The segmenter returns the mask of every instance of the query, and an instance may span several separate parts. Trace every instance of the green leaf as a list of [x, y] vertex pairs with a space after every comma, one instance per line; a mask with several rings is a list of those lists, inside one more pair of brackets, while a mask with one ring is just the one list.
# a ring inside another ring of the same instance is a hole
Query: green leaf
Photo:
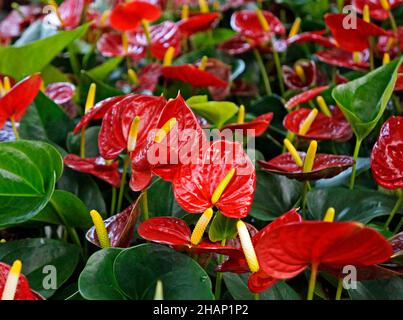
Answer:
[[79, 250], [76, 246], [56, 240], [41, 238], [35, 239], [28, 239], [12, 241], [0, 244], [0, 261], [10, 264], [17, 259], [21, 259], [23, 266], [22, 273], [27, 276], [31, 288], [47, 298], [51, 297], [56, 290], [54, 289], [44, 288], [44, 284], [49, 284], [49, 278], [45, 278], [52, 273], [44, 267], [55, 267], [57, 279], [56, 284], [56, 288], [60, 288], [70, 277], [73, 273], [79, 261]]
[[358, 221], [366, 224], [376, 217], [389, 215], [396, 202], [396, 198], [381, 193], [373, 190], [359, 189], [350, 190], [346, 188], [337, 187], [333, 188], [314, 189], [307, 194], [307, 203], [309, 211], [315, 220], [322, 220], [328, 208], [331, 207], [335, 208], [336, 213], [335, 220], [338, 221]]
[[95, 101], [97, 102], [106, 99], [110, 97], [116, 96], [123, 95], [123, 92], [98, 79], [94, 78], [86, 72], [82, 71], [80, 79], [81, 79], [81, 85], [80, 89], [81, 95], [80, 99], [84, 105], [86, 100], [87, 94], [91, 83], [95, 83], [97, 85]]
[[[253, 300], [254, 296], [252, 292], [249, 291], [247, 283], [250, 274], [237, 274], [228, 272], [223, 274], [223, 278], [226, 285], [230, 293], [235, 300]], [[270, 288], [260, 293], [260, 300], [300, 300], [299, 295], [287, 284], [283, 281], [279, 281], [274, 285]]]
[[100, 65], [86, 72], [90, 77], [94, 79], [101, 80], [101, 81], [108, 77], [109, 74], [117, 68], [123, 59], [123, 57], [115, 57], [117, 58], [112, 58], [107, 60], [107, 61]]
[[152, 244], [144, 244], [126, 250], [117, 256], [114, 265], [114, 269], [116, 280], [122, 291], [130, 298], [136, 300], [146, 300], [153, 299], [157, 281], [161, 280], [163, 284], [163, 295], [165, 300], [208, 300], [213, 299], [212, 286], [210, 279], [206, 272], [201, 268], [199, 264], [189, 257], [170, 248], [163, 246]]
[[[85, 157], [99, 157], [98, 138], [99, 133], [101, 126], [91, 126], [85, 130], [85, 138], [86, 142], [85, 145]], [[69, 133], [67, 139], [67, 148], [70, 153], [78, 154], [80, 153], [81, 137], [81, 130], [78, 134]]]
[[0, 227], [18, 224], [29, 220], [41, 211], [46, 205], [52, 196], [55, 186], [56, 181], [60, 178], [63, 170], [63, 161], [58, 151], [48, 143], [21, 140], [16, 142], [4, 142], [0, 144]]
[[45, 85], [47, 85], [51, 83], [60, 82], [70, 82], [70, 81], [67, 75], [62, 72], [61, 70], [50, 64], [49, 64], [41, 71], [41, 75]]
[[116, 258], [124, 249], [112, 248], [108, 248], [96, 252], [90, 257], [84, 269], [81, 273], [78, 281], [79, 291], [84, 298], [88, 300], [122, 300], [126, 298], [120, 291], [114, 275], [113, 265]]
[[75, 228], [88, 229], [92, 224], [88, 209], [82, 201], [75, 195], [69, 192], [61, 190], [56, 190], [47, 206], [32, 220], [66, 226]]
[[276, 95], [268, 96], [262, 98], [255, 101], [251, 104], [246, 106], [246, 111], [255, 115], [255, 116], [259, 116], [269, 112], [273, 112], [274, 116], [270, 128], [274, 125], [277, 129], [284, 131], [284, 128], [282, 123], [285, 116], [287, 114], [282, 98]]
[[41, 92], [40, 91], [34, 101], [34, 104], [29, 108], [27, 113], [22, 120], [20, 124], [20, 129], [21, 137], [32, 140], [39, 140], [50, 141], [63, 146], [66, 140], [67, 135], [74, 125], [72, 121], [58, 105]]
[[263, 221], [269, 221], [273, 220], [294, 207], [298, 200], [302, 191], [302, 183], [295, 180], [288, 179], [287, 177], [265, 173], [257, 170], [256, 187], [252, 208], [249, 214], [253, 217]]
[[14, 77], [18, 79], [21, 79], [26, 76], [42, 70], [46, 66], [67, 46], [73, 41], [83, 35], [89, 25], [84, 25], [76, 29], [69, 31], [62, 31], [55, 35], [34, 42], [23, 46], [17, 47], [7, 46], [9, 47], [0, 47], [0, 72]]
[[394, 278], [383, 280], [373, 280], [369, 281], [357, 282], [357, 288], [348, 290], [350, 297], [354, 300], [403, 300], [403, 280], [399, 277], [394, 277]]
[[239, 219], [234, 219], [226, 217], [218, 211], [215, 215], [209, 229], [209, 239], [213, 242], [232, 239], [237, 235], [237, 229], [236, 224]]
[[[238, 112], [238, 106], [232, 102], [222, 101], [204, 101], [203, 102], [204, 98], [196, 98], [194, 97], [186, 101], [187, 103], [195, 113], [201, 116], [218, 128], [220, 128], [230, 119]], [[195, 99], [200, 99], [201, 103], [200, 101]]]
[[209, 42], [210, 47], [211, 46], [215, 46], [225, 41], [231, 39], [235, 34], [236, 36], [236, 32], [231, 29], [221, 28], [216, 28], [211, 31], [211, 35], [210, 37], [206, 37], [206, 33], [204, 32], [196, 33], [191, 39], [193, 46], [197, 49], [204, 48], [206, 45], [206, 38]]
[[392, 95], [397, 77], [398, 68], [403, 60], [398, 59], [388, 64], [377, 69], [360, 78], [338, 86], [333, 90], [332, 94], [334, 98], [352, 127], [357, 138], [362, 141], [374, 128], [382, 116], [387, 105]]

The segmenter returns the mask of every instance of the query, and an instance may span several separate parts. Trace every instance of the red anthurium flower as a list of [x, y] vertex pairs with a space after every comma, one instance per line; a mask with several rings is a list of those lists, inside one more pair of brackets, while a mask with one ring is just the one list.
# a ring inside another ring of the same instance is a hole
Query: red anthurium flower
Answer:
[[[27, 278], [23, 274], [19, 274], [18, 282], [16, 291], [14, 296], [14, 300], [43, 300], [45, 299], [35, 292], [31, 290]], [[4, 263], [0, 262], [0, 298], [2, 297], [5, 285], [10, 272], [11, 267]]]
[[366, 56], [365, 52], [361, 54], [361, 58], [360, 62], [355, 62], [353, 58], [353, 53], [337, 48], [333, 49], [319, 52], [315, 54], [320, 61], [333, 66], [341, 67], [350, 69], [354, 70], [363, 71], [367, 70], [369, 68], [369, 64], [366, 60]]
[[147, 91], [152, 92], [150, 93], [154, 92], [158, 84], [159, 80], [162, 75], [162, 68], [161, 64], [157, 63], [152, 63], [147, 65], [139, 71], [138, 76], [139, 82], [139, 86], [133, 91], [140, 93]]
[[[304, 181], [324, 179], [330, 178], [335, 176], [352, 166], [354, 162], [353, 158], [349, 156], [345, 156], [328, 154], [316, 154], [314, 161], [312, 170], [309, 172], [304, 172], [302, 167], [298, 166], [290, 153], [285, 153], [278, 156], [267, 162], [265, 161], [257, 161], [263, 170], [268, 172], [286, 176], [289, 178]], [[298, 153], [303, 162], [306, 156], [306, 152], [298, 152]]]
[[253, 41], [246, 41], [244, 37], [242, 35], [238, 34], [232, 38], [226, 41], [225, 41], [218, 46], [219, 49], [231, 55], [237, 55], [245, 53], [254, 48], [254, 47], [258, 44]]
[[327, 89], [328, 89], [328, 86], [322, 86], [304, 92], [291, 98], [286, 104], [286, 108], [290, 110], [299, 105], [302, 104], [306, 103], [310, 101], [316, 97], [322, 92]]
[[242, 10], [234, 13], [231, 18], [231, 27], [236, 31], [244, 36], [248, 38], [257, 39], [263, 39], [267, 40], [274, 35], [278, 35], [282, 36], [286, 33], [286, 29], [278, 18], [269, 11], [262, 11], [263, 16], [265, 17], [268, 23], [270, 28], [269, 32], [264, 31], [255, 10]]
[[316, 65], [314, 61], [308, 60], [301, 60], [297, 61], [293, 68], [288, 66], [283, 66], [283, 75], [284, 81], [288, 88], [296, 90], [299, 89], [303, 90], [307, 89], [316, 82]]
[[403, 50], [403, 26], [399, 26], [396, 35], [393, 30], [389, 30], [387, 36], [382, 36], [378, 37], [377, 50], [379, 54], [382, 58], [385, 53], [389, 53], [390, 57], [393, 58], [397, 56], [399, 52]]
[[75, 93], [75, 87], [73, 84], [66, 82], [56, 82], [58, 83], [53, 83], [46, 86], [45, 93], [46, 95], [56, 103], [60, 105], [67, 103], [71, 101]]
[[285, 128], [302, 138], [310, 140], [326, 140], [347, 141], [352, 137], [353, 133], [352, 129], [350, 125], [339, 108], [335, 107], [331, 109], [332, 114], [331, 118], [322, 113], [318, 113], [311, 125], [308, 131], [304, 134], [300, 134], [300, 128], [312, 110], [307, 108], [302, 108], [295, 110], [285, 116], [283, 123]]
[[[256, 178], [254, 167], [252, 163], [240, 144], [236, 142], [222, 141], [216, 141], [211, 143], [209, 147], [202, 151], [199, 160], [186, 166], [182, 166], [177, 177], [173, 182], [174, 194], [177, 201], [182, 208], [191, 213], [201, 213], [215, 205], [220, 211], [224, 215], [231, 218], [242, 218], [247, 215], [251, 207], [255, 188]], [[216, 203], [212, 204], [212, 197], [214, 192], [222, 180], [228, 175], [234, 169], [234, 175]]]
[[80, 23], [81, 18], [84, 8], [86, 1], [87, 0], [64, 0], [60, 5], [58, 9], [62, 23], [63, 28], [68, 30], [76, 28]]
[[107, 57], [124, 56], [128, 56], [134, 60], [139, 60], [145, 57], [146, 53], [146, 49], [143, 43], [134, 42], [132, 38], [128, 44], [127, 53], [124, 47], [122, 41], [122, 37], [120, 34], [112, 32], [108, 33], [104, 33], [100, 38], [97, 43], [97, 49], [103, 56]]
[[233, 124], [226, 125], [220, 130], [230, 129], [230, 130], [235, 132], [237, 130], [243, 130], [243, 135], [255, 136], [256, 137], [263, 135], [267, 130], [272, 120], [274, 115], [270, 112], [259, 116], [253, 120], [247, 123]]
[[371, 154], [371, 169], [376, 182], [384, 188], [391, 189], [403, 188], [403, 165], [402, 161], [403, 151], [403, 117], [397, 116], [393, 116], [383, 124], [380, 134], [376, 143], [375, 144]]
[[112, 11], [110, 17], [110, 23], [113, 28], [120, 31], [126, 31], [133, 30], [140, 26], [142, 19], [152, 22], [157, 20], [161, 15], [161, 11], [159, 7], [149, 2], [143, 1], [131, 1], [118, 4]]
[[252, 83], [249, 83], [241, 79], [238, 79], [233, 82], [233, 84], [231, 88], [231, 93], [238, 96], [254, 96], [258, 95], [258, 89], [256, 85]]
[[[148, 137], [149, 132], [156, 128], [157, 122], [166, 102], [163, 97], [157, 97], [142, 95], [128, 95], [112, 105], [104, 115], [98, 141], [100, 153], [103, 158], [109, 160], [115, 159], [120, 153], [127, 149], [127, 143], [130, 127], [134, 118], [140, 116], [140, 125], [137, 137], [135, 153], [139, 153], [145, 146], [149, 144]], [[143, 157], [147, 156], [144, 153]]]
[[0, 128], [2, 128], [8, 119], [12, 119], [15, 121], [20, 121], [24, 115], [30, 104], [32, 103], [39, 91], [41, 86], [42, 80], [41, 76], [39, 74], [35, 74], [24, 79], [13, 86], [4, 96], [0, 98]]
[[74, 129], [73, 133], [76, 134], [84, 127], [85, 127], [93, 120], [97, 120], [102, 119], [108, 110], [117, 103], [128, 97], [126, 96], [118, 96], [109, 98], [106, 99], [101, 101], [96, 104], [84, 115]]
[[300, 223], [291, 223], [280, 226], [263, 235], [256, 247], [256, 251], [258, 256], [261, 269], [274, 278], [287, 279], [294, 277], [311, 265], [315, 268], [331, 266], [342, 267], [346, 265], [352, 265], [359, 267], [374, 265], [388, 260], [392, 252], [391, 245], [380, 233], [357, 222], [337, 222], [305, 221]]
[[337, 46], [336, 42], [331, 38], [325, 37], [324, 34], [328, 31], [324, 30], [319, 30], [321, 31], [313, 31], [300, 33], [292, 37], [287, 39], [287, 44], [290, 45], [295, 43], [300, 44], [309, 43], [313, 43], [329, 48], [333, 48]]
[[[131, 205], [121, 212], [112, 216], [104, 221], [104, 223], [107, 233], [109, 241], [111, 247], [116, 247], [125, 248], [130, 246], [130, 243], [133, 238], [134, 227], [141, 212], [140, 207], [140, 202], [138, 198], [135, 203]], [[100, 247], [99, 240], [94, 226], [88, 230], [86, 235], [86, 239], [95, 245]]]
[[[380, 0], [352, 0], [352, 4], [353, 4], [355, 10], [360, 13], [363, 13], [364, 7], [366, 5], [370, 6], [369, 7], [370, 16], [375, 19], [378, 20], [385, 20], [389, 18], [389, 11], [384, 9], [383, 8]], [[392, 9], [402, 4], [403, 4], [403, 0], [388, 0], [390, 8]]]
[[[244, 273], [250, 271], [240, 244], [239, 238], [228, 241], [228, 245], [235, 247], [239, 250], [236, 254], [231, 254], [228, 259], [221, 264], [217, 266], [215, 270], [218, 272], [225, 272]], [[254, 227], [248, 224], [250, 234], [252, 235], [252, 244], [256, 247], [264, 235], [271, 232], [273, 229], [285, 224], [292, 223], [299, 223], [302, 221], [301, 216], [297, 213], [297, 209], [292, 209], [273, 221], [264, 228], [258, 232], [257, 231], [253, 231]], [[268, 275], [264, 270], [260, 269], [258, 272], [252, 273], [248, 280], [248, 286], [250, 290], [255, 293], [259, 293], [267, 289], [276, 283], [278, 280]], [[260, 262], [259, 255], [257, 257]]]
[[331, 31], [336, 41], [340, 47], [347, 51], [352, 52], [360, 52], [368, 48], [369, 48], [369, 38], [379, 36], [385, 35], [388, 33], [383, 29], [374, 24], [366, 22], [360, 18], [356, 17], [357, 25], [351, 28], [344, 28], [344, 21], [346, 18], [346, 14], [339, 14], [331, 13], [325, 15], [325, 20], [326, 24]]
[[212, 13], [202, 13], [191, 16], [189, 18], [180, 20], [177, 24], [181, 33], [185, 36], [188, 37], [194, 34], [194, 33], [206, 31], [214, 27], [215, 23], [217, 22], [220, 17], [219, 13], [214, 12]]
[[42, 7], [37, 5], [27, 5], [25, 6], [19, 6], [18, 10], [12, 10], [0, 23], [0, 37], [6, 41], [12, 38], [17, 37], [21, 34], [25, 27], [27, 26], [42, 14]]
[[231, 74], [231, 67], [225, 63], [217, 59], [209, 58], [206, 63], [205, 70], [207, 72], [226, 82], [228, 86], [224, 87], [218, 87], [212, 86], [208, 88], [210, 93], [214, 100], [223, 100], [230, 94]]
[[93, 158], [82, 158], [78, 156], [73, 154], [68, 154], [64, 159], [64, 164], [70, 168], [76, 171], [93, 175], [100, 179], [105, 181], [113, 186], [117, 188], [120, 186], [121, 175], [118, 169], [120, 163], [116, 162], [107, 165], [106, 161], [102, 157]]
[[215, 243], [205, 240], [197, 245], [193, 245], [191, 242], [191, 230], [184, 220], [173, 217], [155, 217], [141, 223], [138, 229], [138, 232], [141, 237], [147, 240], [172, 246], [175, 250], [191, 252], [196, 254], [207, 253], [214, 253], [226, 255], [238, 254], [238, 249], [228, 245], [223, 247], [220, 242], [215, 242]]
[[175, 66], [166, 66], [162, 68], [162, 73], [165, 78], [177, 80], [190, 84], [194, 87], [227, 87], [228, 83], [221, 79], [206, 71], [202, 70], [195, 66], [190, 64]]

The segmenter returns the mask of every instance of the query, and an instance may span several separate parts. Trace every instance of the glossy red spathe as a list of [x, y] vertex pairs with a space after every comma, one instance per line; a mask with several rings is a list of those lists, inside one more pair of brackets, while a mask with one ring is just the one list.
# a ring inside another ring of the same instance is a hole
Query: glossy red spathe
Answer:
[[211, 13], [203, 13], [190, 16], [189, 18], [180, 20], [177, 24], [180, 31], [183, 35], [188, 37], [194, 34], [194, 33], [206, 31], [212, 28], [216, 23], [220, 17], [220, 13], [213, 12]]
[[309, 90], [297, 95], [292, 98], [286, 103], [285, 107], [290, 110], [301, 104], [307, 103], [322, 93], [324, 90], [328, 89], [328, 86], [321, 86]]
[[[384, 9], [383, 8], [381, 4], [380, 0], [352, 0], [352, 4], [357, 12], [362, 13], [365, 5], [368, 5], [371, 18], [375, 19], [376, 20], [385, 20], [389, 18], [389, 11]], [[391, 9], [392, 9], [402, 4], [403, 4], [403, 0], [388, 0]]]
[[273, 118], [274, 114], [270, 112], [259, 116], [257, 117], [253, 120], [249, 122], [240, 124], [235, 124], [237, 123], [225, 125], [221, 130], [229, 129], [230, 130], [234, 132], [237, 131], [242, 130], [244, 136], [252, 136], [257, 137], [263, 135], [267, 130]]
[[68, 82], [55, 82], [57, 83], [52, 83], [46, 86], [45, 90], [45, 94], [56, 103], [60, 105], [63, 104], [67, 103], [71, 101], [75, 93], [75, 89], [76, 89], [74, 85]]
[[359, 62], [354, 61], [353, 57], [353, 53], [347, 51], [339, 48], [333, 48], [333, 49], [321, 51], [316, 53], [315, 55], [318, 59], [320, 61], [329, 65], [333, 66], [346, 68], [359, 71], [366, 71], [370, 66], [366, 59], [366, 54], [361, 54], [362, 60]]
[[[317, 78], [316, 73], [316, 65], [314, 61], [310, 60], [300, 60], [295, 63], [294, 67], [286, 66], [286, 65], [282, 67], [283, 71], [283, 75], [284, 81], [287, 87], [294, 90], [307, 90], [311, 85], [315, 84]], [[301, 78], [297, 73], [295, 69], [296, 66], [302, 67], [304, 78]]]

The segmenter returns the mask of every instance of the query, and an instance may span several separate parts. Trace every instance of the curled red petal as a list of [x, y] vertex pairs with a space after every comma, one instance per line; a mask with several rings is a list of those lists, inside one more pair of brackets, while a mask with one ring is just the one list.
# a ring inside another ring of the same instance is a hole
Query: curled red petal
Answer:
[[119, 185], [120, 187], [121, 175], [118, 169], [120, 163], [115, 162], [110, 165], [106, 163], [104, 159], [100, 157], [96, 158], [82, 158], [78, 156], [73, 154], [68, 154], [64, 159], [64, 164], [74, 170], [79, 172], [86, 173], [96, 176], [96, 177], [105, 181], [118, 189]]
[[356, 17], [354, 21], [356, 21], [356, 25], [352, 26], [349, 28], [345, 27], [346, 23], [345, 21], [349, 19], [349, 16], [344, 14], [330, 13], [325, 15], [325, 20], [326, 24], [331, 31], [336, 41], [341, 48], [347, 51], [352, 52], [360, 52], [368, 48], [369, 48], [369, 38], [383, 35], [387, 34], [385, 30], [372, 23], [366, 22], [360, 18]]
[[319, 31], [302, 32], [292, 37], [287, 39], [287, 45], [290, 45], [295, 43], [299, 44], [310, 43], [314, 43], [328, 48], [332, 48], [336, 47], [336, 43], [335, 43], [334, 39], [329, 38], [324, 36], [326, 32], [326, 30], [321, 30]]
[[45, 90], [45, 94], [56, 103], [60, 105], [71, 101], [75, 93], [75, 87], [73, 84], [66, 82], [58, 82], [47, 85]]
[[200, 32], [206, 31], [212, 28], [217, 21], [220, 17], [220, 13], [213, 12], [211, 13], [203, 13], [195, 15], [190, 16], [189, 18], [184, 20], [180, 20], [177, 24], [181, 33], [186, 36], [190, 36], [195, 33]]
[[[290, 178], [304, 181], [324, 179], [333, 177], [347, 169], [354, 164], [353, 158], [348, 156], [325, 154], [317, 154], [315, 157], [314, 164], [311, 172], [304, 173], [301, 167], [297, 166], [290, 153], [285, 153], [279, 156], [278, 156], [267, 162], [263, 161], [258, 162], [264, 171], [281, 175], [284, 175]], [[305, 153], [299, 152], [301, 159], [304, 160], [306, 155]]]
[[266, 290], [276, 284], [278, 280], [268, 275], [264, 272], [264, 271], [260, 270], [258, 272], [252, 273], [248, 280], [248, 287], [251, 292], [256, 293], [260, 293]]
[[108, 110], [114, 105], [122, 100], [126, 98], [126, 96], [118, 96], [114, 97], [108, 98], [97, 103], [84, 115], [74, 129], [73, 133], [76, 134], [83, 128], [87, 126], [92, 120], [97, 120], [102, 119]]
[[247, 52], [256, 46], [256, 44], [252, 41], [246, 41], [243, 36], [238, 34], [232, 38], [226, 41], [225, 41], [218, 46], [218, 50], [219, 49], [231, 55], [238, 55]]
[[28, 77], [19, 82], [14, 86], [4, 96], [0, 98], [0, 128], [3, 127], [7, 119], [14, 117], [14, 120], [19, 121], [21, 120], [29, 106], [32, 103], [39, 91], [42, 83], [42, 79], [39, 74], [35, 74]]
[[365, 227], [361, 224], [354, 222], [336, 222], [307, 221], [299, 223], [293, 223], [280, 226], [263, 236], [255, 248], [258, 256], [261, 269], [269, 275], [275, 278], [282, 279], [292, 278], [301, 272], [312, 263], [329, 266], [338, 267], [346, 265], [353, 265], [357, 267], [371, 266], [388, 260], [392, 252], [391, 245], [382, 235], [373, 229]]
[[306, 78], [302, 80], [297, 74], [294, 68], [287, 66], [283, 66], [283, 75], [284, 81], [288, 88], [296, 90], [305, 90], [309, 88], [313, 84], [316, 82], [316, 65], [314, 61], [308, 60], [299, 60], [296, 64], [301, 67], [304, 72], [305, 77]]
[[62, 20], [63, 22], [63, 28], [68, 30], [76, 28], [80, 23], [81, 18], [84, 8], [86, 0], [64, 0], [60, 5], [58, 9]]
[[178, 176], [174, 179], [173, 184], [175, 197], [181, 207], [185, 210], [191, 213], [200, 213], [211, 207], [212, 207], [211, 198], [218, 185], [231, 169], [235, 168], [235, 173], [219, 200], [215, 205], [224, 215], [233, 218], [241, 218], [247, 215], [251, 207], [256, 181], [254, 166], [242, 148], [240, 144], [227, 141], [216, 141], [211, 143], [207, 149], [203, 150], [200, 159], [186, 166], [182, 166]]
[[[24, 274], [20, 274], [18, 281], [17, 288], [15, 295], [14, 300], [45, 300], [39, 295], [31, 290], [27, 279]], [[10, 266], [2, 262], [0, 262], [0, 297], [2, 296], [4, 288], [9, 272], [11, 268]]]
[[274, 35], [279, 35], [281, 36], [285, 34], [286, 30], [284, 26], [281, 22], [275, 15], [268, 11], [261, 11], [268, 22], [271, 30], [267, 33], [264, 31], [260, 23], [254, 10], [241, 10], [234, 13], [231, 17], [231, 27], [236, 31], [240, 33], [244, 36], [248, 38], [265, 38], [270, 37]]
[[342, 67], [354, 70], [362, 71], [366, 71], [369, 67], [369, 63], [364, 61], [359, 62], [355, 62], [353, 58], [353, 54], [347, 51], [337, 48], [328, 50], [322, 51], [316, 53], [316, 56], [320, 61], [333, 66]]
[[123, 47], [122, 42], [122, 35], [112, 32], [108, 32], [103, 34], [100, 38], [97, 43], [97, 49], [104, 57], [128, 56], [134, 60], [139, 60], [146, 56], [146, 50], [144, 45], [133, 41], [129, 41], [128, 52], [126, 53]]
[[162, 75], [162, 68], [161, 64], [157, 63], [151, 63], [142, 68], [138, 74], [139, 81], [139, 85], [135, 90], [135, 92], [139, 92], [140, 93], [145, 91], [154, 92], [158, 84], [159, 80]]
[[225, 126], [220, 130], [222, 131], [226, 129], [228, 129], [234, 132], [240, 130], [242, 130], [242, 134], [246, 136], [253, 136], [257, 137], [260, 136], [266, 132], [273, 118], [274, 114], [270, 112], [262, 115], [247, 123], [239, 124], [230, 124]]
[[[140, 202], [138, 198], [135, 203], [131, 205], [121, 212], [109, 218], [104, 221], [111, 247], [118, 247], [125, 248], [130, 246], [130, 243], [133, 238], [134, 227], [141, 212], [140, 207]], [[98, 238], [94, 226], [88, 230], [86, 235], [86, 239], [95, 245], [100, 246]]]
[[165, 54], [169, 47], [175, 48], [173, 57], [177, 57], [181, 52], [181, 44], [182, 37], [178, 27], [174, 22], [166, 21], [158, 25], [150, 27], [151, 39], [151, 45], [150, 49], [152, 56], [162, 61], [164, 58]]
[[165, 78], [177, 80], [190, 84], [194, 87], [227, 87], [228, 83], [222, 80], [206, 71], [201, 70], [193, 65], [187, 64], [189, 65], [173, 66], [166, 66], [162, 68], [162, 73]]
[[316, 97], [322, 92], [327, 89], [328, 89], [328, 86], [321, 86], [304, 92], [295, 96], [289, 100], [286, 104], [286, 108], [288, 109], [292, 109], [297, 106], [308, 102]]
[[353, 133], [351, 126], [342, 113], [339, 108], [335, 107], [331, 110], [332, 114], [331, 118], [319, 112], [315, 119], [311, 125], [307, 133], [303, 135], [298, 134], [301, 126], [312, 110], [307, 108], [302, 108], [295, 110], [285, 116], [283, 123], [285, 128], [302, 138], [312, 140], [312, 139], [319, 140], [324, 140], [347, 141], [352, 137]]
[[403, 188], [403, 166], [402, 162], [403, 152], [403, 117], [397, 116], [393, 116], [384, 123], [381, 129], [378, 139], [373, 148], [371, 155], [371, 169], [376, 182], [384, 188], [391, 189]]
[[141, 20], [144, 19], [152, 22], [158, 19], [161, 15], [161, 11], [159, 7], [155, 5], [145, 1], [132, 1], [130, 2], [122, 3], [115, 6], [111, 13], [110, 18], [110, 25], [115, 29], [121, 31], [127, 31], [136, 29], [141, 24]]

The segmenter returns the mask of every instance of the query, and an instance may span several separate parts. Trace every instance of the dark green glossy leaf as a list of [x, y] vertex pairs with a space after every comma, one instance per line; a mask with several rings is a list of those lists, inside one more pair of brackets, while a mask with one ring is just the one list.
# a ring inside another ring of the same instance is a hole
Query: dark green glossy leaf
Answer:
[[209, 229], [209, 239], [213, 242], [232, 239], [232, 238], [236, 237], [237, 233], [237, 229], [236, 224], [239, 219], [234, 219], [226, 217], [218, 211], [215, 215]]
[[83, 35], [89, 25], [84, 25], [76, 29], [69, 31], [62, 31], [53, 36], [39, 40], [23, 46], [17, 47], [0, 47], [0, 72], [14, 77], [20, 79], [26, 76], [42, 70], [47, 65], [68, 45], [73, 41]]
[[97, 85], [95, 101], [97, 102], [106, 99], [110, 97], [122, 95], [123, 92], [102, 81], [98, 79], [93, 78], [91, 75], [84, 71], [82, 71], [80, 79], [81, 79], [80, 85], [81, 83], [80, 91], [81, 95], [80, 100], [84, 106], [89, 88], [92, 82]]
[[0, 144], [0, 226], [5, 226], [12, 225], [24, 222], [30, 219], [40, 212], [47, 204], [53, 193], [56, 181], [60, 178], [63, 168], [62, 158], [56, 149], [47, 143], [20, 140], [16, 142], [4, 142]]
[[302, 191], [302, 183], [298, 182], [299, 181], [289, 179], [283, 176], [274, 175], [258, 171], [257, 170], [256, 188], [252, 208], [249, 214], [253, 217], [265, 221], [273, 220], [294, 207], [298, 200]]
[[389, 279], [385, 280], [375, 280], [359, 282], [357, 284], [357, 288], [348, 290], [351, 299], [356, 300], [403, 300], [403, 280], [399, 277]]
[[54, 102], [41, 92], [39, 92], [33, 104], [29, 109], [27, 113], [20, 123], [20, 132], [22, 137], [26, 139], [51, 141], [59, 145], [64, 145], [68, 133], [74, 126], [72, 122], [63, 110]]
[[[254, 296], [252, 292], [249, 291], [247, 284], [249, 274], [240, 274], [242, 275], [227, 272], [223, 274], [223, 278], [226, 285], [230, 293], [235, 300], [253, 300]], [[260, 295], [260, 300], [300, 300], [299, 295], [288, 285], [284, 281], [280, 281], [274, 285], [270, 288], [264, 291]]]
[[125, 299], [124, 295], [119, 290], [114, 273], [113, 265], [116, 258], [124, 249], [112, 248], [108, 248], [96, 252], [90, 257], [83, 271], [81, 272], [78, 283], [80, 293], [86, 300], [121, 300]]
[[47, 298], [53, 295], [56, 290], [45, 286], [50, 284], [49, 278], [45, 278], [51, 274], [50, 270], [55, 268], [57, 279], [56, 284], [56, 288], [60, 288], [70, 277], [73, 273], [79, 261], [79, 250], [76, 246], [56, 240], [41, 238], [35, 239], [27, 239], [8, 242], [0, 245], [0, 261], [10, 264], [17, 259], [21, 259], [23, 266], [22, 272], [27, 276], [31, 288]]
[[70, 81], [67, 75], [62, 72], [61, 70], [50, 64], [49, 64], [41, 71], [41, 75], [45, 85], [47, 85], [51, 83], [60, 82], [68, 82]]
[[363, 140], [374, 128], [380, 119], [392, 95], [397, 77], [397, 72], [402, 60], [396, 60], [369, 73], [362, 77], [347, 83], [338, 86], [334, 89], [332, 94], [334, 98], [352, 127], [358, 139]]
[[[100, 129], [100, 126], [93, 126], [85, 129], [85, 157], [98, 157], [99, 155], [98, 141], [98, 137]], [[67, 140], [67, 148], [70, 153], [79, 154], [80, 150], [81, 140], [81, 130], [78, 134], [69, 133]]]
[[89, 214], [89, 211], [83, 202], [73, 194], [69, 192], [61, 190], [56, 190], [48, 204], [33, 220], [55, 224], [65, 225], [69, 227], [87, 229], [93, 224]]
[[389, 215], [396, 202], [396, 198], [371, 190], [360, 189], [350, 190], [346, 188], [337, 187], [333, 188], [314, 189], [307, 194], [307, 201], [308, 209], [315, 220], [322, 220], [326, 212], [329, 207], [334, 207], [336, 212], [335, 221], [358, 221], [366, 224], [375, 218], [380, 216]]
[[153, 299], [157, 281], [161, 280], [163, 284], [163, 295], [165, 300], [208, 300], [213, 298], [211, 281], [206, 272], [191, 258], [168, 247], [152, 244], [144, 244], [123, 251], [116, 259], [114, 265], [115, 277], [122, 291], [130, 298], [136, 300], [146, 300]]

